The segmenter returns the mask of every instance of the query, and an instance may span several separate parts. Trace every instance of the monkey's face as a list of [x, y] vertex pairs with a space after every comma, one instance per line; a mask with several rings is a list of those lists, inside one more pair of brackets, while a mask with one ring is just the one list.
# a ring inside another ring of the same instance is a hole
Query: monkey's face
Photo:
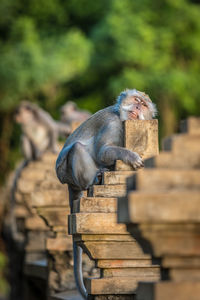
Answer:
[[15, 115], [15, 121], [20, 124], [25, 124], [23, 125], [27, 124], [33, 120], [34, 118], [33, 112], [29, 109], [24, 107], [20, 107]]
[[134, 96], [126, 98], [122, 103], [121, 110], [121, 118], [124, 120], [137, 120], [135, 119], [143, 120], [147, 120], [152, 119], [152, 114], [148, 105], [147, 101], [142, 97], [138, 95], [139, 96]]

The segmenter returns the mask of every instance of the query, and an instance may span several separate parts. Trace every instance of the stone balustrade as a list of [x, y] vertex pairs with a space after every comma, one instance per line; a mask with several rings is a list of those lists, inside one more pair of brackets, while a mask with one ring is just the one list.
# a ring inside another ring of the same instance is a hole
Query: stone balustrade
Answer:
[[[139, 281], [155, 282], [159, 280], [160, 276], [160, 270], [158, 265], [152, 265], [150, 254], [144, 254], [141, 247], [126, 229], [126, 226], [122, 224], [117, 224], [117, 197], [126, 195], [126, 179], [130, 176], [136, 173], [128, 166], [117, 160], [115, 171], [103, 173], [103, 183], [100, 185], [95, 185], [89, 190], [87, 195], [76, 201], [76, 213], [69, 215], [69, 232], [88, 255], [91, 259], [95, 261], [96, 267], [100, 269], [100, 276], [97, 278], [89, 278], [85, 280], [87, 290], [90, 298], [95, 299], [134, 299]], [[157, 120], [145, 121], [126, 121], [124, 125], [124, 131], [125, 139], [124, 146], [129, 149], [136, 151], [144, 158], [158, 154], [158, 135]]]
[[[167, 300], [171, 299], [184, 300], [197, 300], [200, 296], [200, 196], [200, 118], [191, 117], [180, 125], [182, 132], [165, 139], [163, 142], [163, 150], [160, 155], [149, 159], [145, 163], [146, 169], [133, 175], [129, 182], [127, 196], [118, 199], [118, 220], [122, 225], [126, 224], [128, 230], [131, 234], [139, 243], [147, 255], [150, 254], [154, 262], [157, 258], [161, 263], [161, 280], [158, 282], [145, 283], [142, 279], [137, 292], [137, 300]], [[132, 286], [135, 286], [133, 281]]]

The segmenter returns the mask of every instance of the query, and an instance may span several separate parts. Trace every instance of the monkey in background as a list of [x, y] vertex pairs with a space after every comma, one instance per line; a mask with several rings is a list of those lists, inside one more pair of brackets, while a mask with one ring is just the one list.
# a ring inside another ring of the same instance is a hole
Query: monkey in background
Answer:
[[64, 105], [62, 106], [60, 110], [61, 114], [61, 122], [68, 124], [70, 127], [73, 121], [74, 122], [79, 122], [81, 123], [88, 119], [91, 115], [91, 113], [85, 110], [79, 110], [75, 102], [69, 101]]
[[10, 210], [10, 214], [8, 218], [8, 222], [7, 229], [10, 226], [10, 234], [13, 240], [17, 242], [17, 244], [24, 244], [24, 236], [18, 231], [14, 213], [15, 201], [15, 193], [18, 179], [23, 169], [28, 165], [30, 161], [40, 159], [42, 155], [45, 151], [50, 150], [54, 153], [58, 152], [57, 140], [59, 135], [67, 137], [71, 132], [71, 128], [66, 124], [60, 122], [56, 122], [47, 112], [40, 108], [36, 104], [26, 101], [22, 101], [19, 106], [16, 110], [14, 116], [15, 121], [21, 125], [22, 131], [21, 144], [23, 153], [25, 158], [19, 166], [15, 172], [13, 183], [11, 189]]
[[40, 108], [36, 104], [26, 101], [22, 101], [17, 109], [15, 113], [15, 121], [20, 124], [23, 132], [22, 139], [22, 150], [24, 155], [27, 160], [32, 160], [39, 159], [46, 150], [50, 150], [55, 153], [58, 151], [57, 145], [57, 141], [58, 137], [64, 135], [66, 138], [71, 132], [70, 127], [66, 124], [60, 122], [56, 122], [47, 112]]
[[[56, 166], [57, 175], [62, 184], [67, 183], [69, 189], [71, 210], [73, 213], [73, 201], [80, 198], [83, 190], [87, 189], [94, 184], [98, 182], [98, 176], [102, 169], [106, 168], [111, 169], [117, 160], [121, 160], [125, 163], [131, 166], [135, 170], [144, 166], [141, 158], [138, 153], [123, 148], [123, 121], [128, 120], [150, 120], [157, 114], [156, 106], [152, 102], [148, 95], [135, 89], [127, 89], [119, 95], [115, 104], [97, 112], [82, 124], [67, 138], [66, 142], [57, 159]], [[73, 241], [74, 259], [74, 270], [77, 286], [82, 296], [87, 300], [87, 292], [83, 282], [81, 262], [82, 256], [82, 249]]]

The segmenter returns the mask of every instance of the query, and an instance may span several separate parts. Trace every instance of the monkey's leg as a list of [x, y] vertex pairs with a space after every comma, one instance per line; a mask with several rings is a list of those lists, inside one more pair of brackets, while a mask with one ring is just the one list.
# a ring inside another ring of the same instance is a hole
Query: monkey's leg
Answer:
[[97, 174], [98, 170], [94, 161], [90, 154], [88, 152], [84, 145], [79, 142], [76, 142], [72, 147], [68, 155], [68, 162], [71, 166], [72, 172], [72, 177], [75, 184], [79, 190], [85, 190], [87, 189], [93, 184]]

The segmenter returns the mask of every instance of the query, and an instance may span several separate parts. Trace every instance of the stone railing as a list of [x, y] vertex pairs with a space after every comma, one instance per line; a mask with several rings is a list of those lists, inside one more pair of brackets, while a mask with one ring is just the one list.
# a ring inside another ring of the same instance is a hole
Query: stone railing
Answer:
[[[126, 196], [118, 200], [118, 222], [127, 224], [127, 229], [131, 234], [139, 243], [146, 254], [150, 254], [154, 262], [157, 258], [161, 263], [161, 281], [157, 282], [145, 283], [142, 279], [137, 292], [137, 300], [167, 300], [171, 299], [182, 300], [197, 300], [200, 296], [200, 196], [200, 119], [191, 117], [187, 121], [183, 122], [181, 127], [182, 133], [170, 137], [164, 140], [163, 145], [163, 150], [160, 155], [147, 160], [145, 169], [132, 176], [129, 185], [129, 190]], [[133, 280], [132, 286], [134, 289], [135, 285]]]
[[[100, 269], [100, 276], [97, 278], [89, 278], [85, 280], [86, 286], [89, 296], [93, 299], [134, 299], [139, 281], [155, 282], [160, 279], [159, 265], [152, 265], [150, 255], [143, 253], [142, 249], [136, 240], [130, 234], [126, 229], [126, 226], [122, 224], [117, 224], [117, 197], [126, 195], [126, 178], [136, 173], [120, 161], [117, 161], [115, 171], [103, 173], [103, 184], [99, 185], [94, 185], [88, 192], [87, 196], [83, 197], [78, 201], [76, 201], [76, 213], [69, 215], [69, 230], [75, 239], [88, 255], [96, 263], [96, 267]], [[124, 132], [125, 138], [124, 147], [138, 152], [144, 159], [158, 154], [158, 135], [157, 120], [150, 121], [129, 121], [125, 122]]]

